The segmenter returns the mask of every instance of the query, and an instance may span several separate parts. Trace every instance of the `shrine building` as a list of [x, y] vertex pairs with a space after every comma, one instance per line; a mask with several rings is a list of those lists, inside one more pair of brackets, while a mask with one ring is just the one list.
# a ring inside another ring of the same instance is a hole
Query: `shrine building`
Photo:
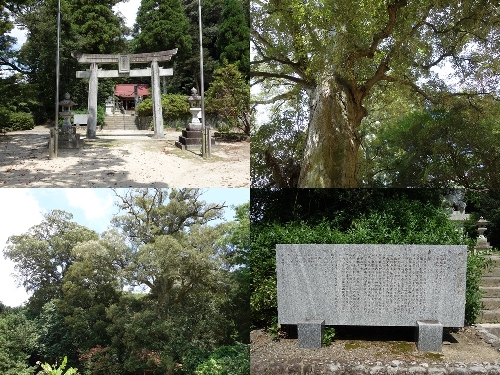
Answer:
[[122, 108], [125, 110], [131, 110], [135, 109], [136, 104], [139, 103], [148, 96], [150, 95], [149, 84], [117, 84], [115, 87], [114, 94], [117, 98], [117, 103], [118, 108]]

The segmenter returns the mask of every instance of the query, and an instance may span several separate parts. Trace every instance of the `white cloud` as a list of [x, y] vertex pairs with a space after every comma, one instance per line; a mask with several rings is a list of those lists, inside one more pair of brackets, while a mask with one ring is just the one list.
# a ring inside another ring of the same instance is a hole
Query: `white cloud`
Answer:
[[135, 22], [137, 11], [140, 5], [141, 0], [127, 0], [129, 1], [119, 3], [112, 8], [116, 12], [120, 12], [123, 16], [125, 18], [125, 22], [128, 27], [132, 28]]
[[21, 189], [0, 189], [0, 200], [1, 204], [0, 209], [0, 249], [2, 249], [2, 255], [0, 258], [0, 287], [0, 301], [4, 304], [10, 306], [16, 306], [20, 305], [27, 300], [28, 296], [22, 287], [18, 288], [11, 275], [14, 273], [14, 264], [9, 260], [3, 258], [3, 250], [8, 238], [12, 235], [16, 235], [24, 233], [31, 227], [39, 223], [43, 218], [40, 212], [42, 211], [38, 202], [34, 199], [29, 190]]
[[64, 192], [69, 205], [73, 207], [80, 208], [84, 213], [86, 219], [89, 220], [97, 219], [109, 216], [109, 213], [113, 206], [114, 202], [114, 198], [111, 191], [107, 189], [99, 189], [78, 188], [74, 189], [65, 189]]

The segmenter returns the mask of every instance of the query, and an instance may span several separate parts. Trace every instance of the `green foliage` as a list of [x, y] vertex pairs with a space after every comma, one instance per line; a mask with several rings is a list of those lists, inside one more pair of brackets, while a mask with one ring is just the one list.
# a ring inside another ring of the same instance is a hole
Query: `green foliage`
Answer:
[[37, 351], [37, 342], [38, 334], [34, 323], [27, 319], [24, 310], [16, 308], [17, 309], [6, 308], [0, 314], [0, 373], [8, 375], [33, 375], [35, 368], [29, 366], [28, 360], [33, 352]]
[[[15, 318], [2, 319], [8, 309], [0, 304], [0, 360], [14, 372], [0, 371], [8, 374], [34, 375], [27, 363], [38, 359], [42, 362], [59, 363], [61, 353], [69, 353], [62, 366], [42, 365], [47, 374], [63, 374], [64, 366], [82, 368], [85, 375], [104, 374], [142, 373], [146, 370], [163, 374], [179, 373], [192, 374], [211, 354], [214, 361], [232, 374], [248, 371], [248, 356], [244, 357], [245, 346], [214, 352], [218, 347], [249, 339], [248, 309], [249, 283], [248, 255], [249, 249], [249, 203], [236, 208], [236, 221], [228, 222], [222, 221], [224, 205], [205, 203], [201, 198], [202, 191], [197, 189], [136, 189], [118, 193], [120, 212], [111, 223], [115, 227], [99, 235], [71, 221], [71, 215], [63, 211], [53, 211], [45, 215], [44, 220], [24, 234], [10, 237], [5, 253], [15, 261], [19, 279], [34, 292], [25, 310]], [[124, 284], [135, 291], [124, 292]]]
[[126, 31], [122, 19], [113, 12], [112, 7], [120, 2], [117, 0], [91, 0], [71, 0], [72, 12], [72, 17], [76, 35], [85, 36], [77, 41], [76, 51], [87, 53], [107, 53], [116, 51], [119, 52], [125, 49], [125, 40], [123, 35]]
[[225, 65], [214, 72], [214, 78], [209, 89], [206, 93], [206, 109], [208, 113], [216, 114], [222, 118], [225, 123], [232, 127], [236, 127], [248, 135], [250, 135], [250, 114], [249, 97], [250, 87], [235, 65], [225, 63]]
[[274, 341], [279, 341], [281, 332], [281, 325], [279, 325], [279, 324], [275, 322], [267, 328], [267, 333], [271, 336]]
[[[64, 317], [60, 311], [57, 308], [55, 300], [51, 300], [45, 304], [36, 319], [36, 329], [39, 334], [38, 343], [38, 353], [46, 362], [53, 363], [57, 362], [60, 358], [61, 353], [72, 353], [76, 350], [76, 346], [73, 343], [73, 339], [69, 331], [66, 326]], [[75, 355], [70, 355], [70, 362], [76, 361]]]
[[178, 53], [181, 55], [191, 51], [191, 46], [192, 42], [189, 27], [189, 22], [187, 18], [181, 0], [166, 0], [162, 1], [154, 0], [142, 0], [136, 18], [136, 22], [134, 28], [133, 50], [137, 53], [142, 52], [152, 52], [179, 48]]
[[480, 314], [482, 308], [482, 304], [481, 300], [483, 293], [480, 289], [480, 285], [483, 272], [489, 267], [491, 267], [491, 260], [480, 254], [474, 254], [470, 253], [467, 259], [466, 286], [466, 296], [465, 319], [465, 324], [470, 325], [475, 324]]
[[259, 188], [264, 188], [272, 186], [281, 188], [288, 187], [297, 187], [300, 171], [300, 166], [306, 139], [306, 127], [304, 124], [304, 113], [300, 110], [299, 105], [291, 108], [281, 109], [279, 115], [272, 110], [270, 120], [258, 127], [252, 135], [251, 150], [251, 175], [252, 187]]
[[[189, 104], [187, 101], [187, 96], [178, 94], [164, 94], [162, 97], [162, 113], [165, 123], [177, 120], [187, 123], [190, 117]], [[153, 104], [151, 98], [147, 98], [137, 106], [135, 110], [137, 115], [143, 117], [153, 116]]]
[[123, 371], [120, 364], [118, 362], [118, 357], [114, 350], [113, 350], [108, 347], [102, 347], [99, 345], [84, 352], [80, 352], [79, 359], [83, 364], [83, 374], [86, 375], [100, 374], [113, 375], [121, 375]]
[[98, 105], [97, 108], [97, 117], [96, 122], [97, 126], [101, 126], [101, 128], [104, 124], [105, 116], [105, 106], [101, 105]]
[[336, 333], [334, 327], [326, 327], [324, 330], [322, 340], [322, 346], [330, 346], [333, 341]]
[[239, 344], [234, 346], [225, 346], [215, 349], [207, 360], [198, 366], [195, 372], [196, 375], [245, 375], [250, 373], [250, 345]]
[[450, 109], [436, 109], [424, 111], [415, 111], [385, 124], [381, 127], [379, 136], [368, 145], [368, 152], [373, 152], [376, 164], [373, 168], [379, 171], [375, 177], [379, 183], [405, 187], [424, 186], [435, 187], [456, 185], [469, 187], [500, 186], [498, 165], [491, 156], [500, 153], [500, 125], [498, 121], [499, 104], [487, 98], [482, 100], [476, 99], [472, 105], [457, 100]]
[[28, 130], [33, 129], [35, 125], [33, 117], [31, 113], [19, 112], [15, 113], [10, 113], [9, 118], [7, 123], [7, 127], [13, 131], [18, 130]]
[[4, 251], [5, 256], [14, 262], [17, 273], [16, 277], [26, 290], [34, 293], [29, 302], [31, 308], [38, 313], [45, 303], [62, 295], [62, 280], [75, 258], [72, 254], [72, 249], [76, 244], [97, 238], [97, 234], [93, 231], [72, 221], [72, 215], [63, 211], [55, 210], [43, 215], [44, 219], [41, 223], [30, 228], [27, 233], [10, 236]]
[[244, 77], [248, 80], [249, 76], [250, 62], [250, 55], [249, 40], [250, 34], [248, 24], [244, 12], [242, 4], [239, 0], [226, 0], [222, 15], [222, 23], [219, 29], [219, 33], [216, 44], [219, 55], [219, 60], [222, 64], [226, 61], [232, 64], [236, 64]]
[[[353, 7], [342, 1], [303, 2], [296, 0], [252, 2], [252, 26], [251, 37], [255, 52], [251, 75], [260, 86], [260, 99], [264, 102], [278, 104], [273, 110], [278, 117], [282, 112], [282, 102], [294, 101], [298, 91], [306, 96], [307, 122], [311, 136], [305, 141], [309, 152], [304, 155], [301, 183], [306, 187], [314, 185], [337, 187], [350, 187], [354, 185], [360, 157], [364, 156], [370, 162], [377, 148], [370, 148], [369, 155], [363, 155], [365, 143], [370, 144], [373, 137], [377, 137], [381, 148], [386, 138], [376, 129], [370, 134], [360, 134], [361, 120], [368, 116], [374, 102], [381, 107], [390, 103], [391, 98], [407, 97], [408, 87], [425, 101], [407, 101], [398, 112], [413, 106], [412, 110], [424, 111], [431, 105], [447, 106], [449, 98], [461, 96], [463, 105], [469, 101], [475, 106], [477, 97], [496, 92], [499, 46], [491, 47], [499, 18], [498, 3], [489, 1], [482, 2], [449, 0], [443, 1], [364, 1]], [[491, 155], [498, 154], [498, 138], [489, 128], [486, 139], [495, 139], [495, 145], [487, 145], [483, 153], [475, 147], [471, 160], [467, 160], [469, 149], [460, 133], [465, 134], [469, 128], [471, 139], [481, 137], [482, 133], [460, 121], [450, 121], [447, 130], [441, 130], [439, 138], [428, 137], [432, 142], [416, 139], [425, 136], [425, 126], [422, 132], [410, 132], [404, 133], [429, 153], [419, 153], [425, 159], [420, 161], [416, 155], [411, 162], [419, 168], [405, 167], [404, 162], [411, 158], [411, 154], [402, 159], [386, 183], [396, 186], [437, 186], [435, 173], [439, 173], [440, 181], [466, 180], [470, 183], [474, 182], [470, 174], [482, 174], [475, 161], [481, 157], [491, 164]], [[377, 174], [376, 181], [358, 180], [358, 184], [381, 186], [386, 170], [375, 167], [363, 175]], [[453, 66], [448, 80], [435, 71], [445, 66]], [[488, 172], [493, 186], [498, 186], [497, 173]], [[398, 181], [397, 171], [412, 181], [408, 184]], [[390, 164], [394, 153], [386, 152], [385, 162]], [[332, 108], [345, 108], [346, 117], [338, 116], [340, 110]], [[312, 168], [322, 162], [325, 166], [322, 171]], [[454, 137], [447, 145], [445, 131]], [[472, 61], [454, 56], [473, 56]], [[464, 142], [460, 147], [455, 137], [462, 138]], [[390, 94], [383, 97], [378, 95], [382, 90]], [[402, 153], [408, 149], [402, 145], [398, 145]], [[335, 129], [339, 132], [333, 137], [330, 129]], [[477, 186], [483, 186], [484, 180], [480, 180]], [[336, 163], [329, 163], [329, 158], [335, 159]], [[349, 159], [342, 165], [343, 156]], [[341, 176], [349, 176], [348, 182]], [[464, 32], [471, 37], [462, 37]]]
[[51, 365], [47, 363], [41, 364], [39, 365], [42, 367], [42, 371], [39, 372], [38, 375], [44, 375], [42, 374], [51, 375], [71, 375], [78, 374], [78, 369], [76, 368], [71, 368], [67, 369], [63, 374], [63, 371], [66, 367], [67, 361], [67, 357], [65, 356], [62, 362], [59, 367], [55, 367], [58, 365], [51, 366]]

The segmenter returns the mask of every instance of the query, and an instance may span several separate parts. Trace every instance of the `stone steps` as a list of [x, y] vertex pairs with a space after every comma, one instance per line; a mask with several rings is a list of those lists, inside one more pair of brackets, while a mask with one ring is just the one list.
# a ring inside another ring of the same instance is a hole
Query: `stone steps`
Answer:
[[138, 128], [136, 121], [136, 116], [125, 114], [127, 115], [122, 115], [106, 116], [104, 123], [104, 129], [109, 130], [137, 130]]
[[483, 297], [484, 298], [500, 298], [500, 287], [498, 286], [491, 286], [485, 287], [487, 286], [482, 286], [481, 289], [484, 292]]
[[478, 319], [478, 323], [500, 323], [500, 309], [498, 310], [482, 310]]
[[482, 298], [483, 310], [500, 310], [500, 298], [494, 297], [489, 297], [485, 298]]
[[479, 319], [479, 323], [496, 323], [500, 322], [500, 256], [495, 255], [489, 257], [493, 262], [493, 268], [484, 273], [481, 282], [481, 289], [484, 293], [484, 294], [481, 300], [483, 307]]
[[491, 287], [500, 286], [500, 277], [496, 276], [491, 276], [485, 277], [483, 276], [481, 283], [481, 287]]

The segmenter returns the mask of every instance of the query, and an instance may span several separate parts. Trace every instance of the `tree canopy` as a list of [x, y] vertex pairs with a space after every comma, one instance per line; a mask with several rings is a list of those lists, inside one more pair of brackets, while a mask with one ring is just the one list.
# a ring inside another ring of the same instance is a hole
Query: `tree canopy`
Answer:
[[[307, 111], [307, 133], [300, 162], [300, 175], [297, 182], [298, 187], [352, 187], [360, 185], [357, 176], [364, 134], [360, 132], [362, 122], [372, 110], [373, 96], [382, 91], [390, 92], [393, 99], [406, 90], [416, 93], [420, 99], [414, 103], [420, 107], [445, 105], [450, 98], [459, 97], [467, 98], [472, 105], [481, 96], [496, 95], [498, 80], [498, 3], [490, 0], [474, 1], [439, 0], [419, 1], [397, 0], [363, 1], [354, 7], [342, 1], [311, 1], [282, 0], [266, 2], [256, 1], [252, 3], [253, 20], [251, 38], [256, 54], [251, 64], [251, 77], [263, 87], [261, 97], [256, 100], [261, 103], [292, 101], [304, 95], [301, 104]], [[451, 70], [453, 79], [442, 79], [436, 68]]]
[[[223, 216], [225, 205], [204, 202], [200, 189], [135, 189], [117, 193], [119, 211], [111, 223], [113, 227], [100, 234], [74, 222], [70, 213], [56, 210], [46, 214], [43, 221], [22, 234], [11, 236], [3, 254], [14, 262], [19, 281], [32, 293], [26, 307], [4, 320], [3, 309], [0, 304], [0, 326], [11, 321], [13, 327], [0, 333], [0, 356], [20, 374], [33, 375], [36, 362], [59, 363], [65, 355], [71, 367], [77, 367], [87, 374], [135, 374], [144, 372], [193, 374], [199, 365], [204, 369], [212, 359], [230, 361], [240, 375], [248, 365], [249, 320], [248, 315], [249, 277], [248, 261], [249, 241], [249, 203], [235, 208], [235, 220], [225, 220]], [[219, 347], [228, 347], [221, 359]]]

